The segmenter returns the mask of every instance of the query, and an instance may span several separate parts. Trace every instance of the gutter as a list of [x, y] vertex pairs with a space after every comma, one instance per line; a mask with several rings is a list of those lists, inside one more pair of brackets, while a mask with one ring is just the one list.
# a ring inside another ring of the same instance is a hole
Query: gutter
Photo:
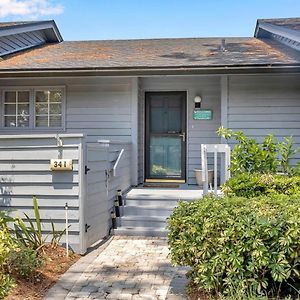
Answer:
[[173, 67], [159, 68], [153, 67], [143, 68], [145, 67], [137, 68], [108, 68], [104, 69], [92, 68], [70, 69], [34, 69], [4, 70], [0, 70], [0, 78], [14, 77], [31, 77], [36, 74], [39, 77], [60, 77], [68, 76], [72, 77], [79, 76], [131, 76], [154, 75], [177, 75], [218, 74], [242, 74], [265, 73], [294, 73], [300, 72], [300, 64], [295, 64], [291, 65], [246, 65], [205, 67]]

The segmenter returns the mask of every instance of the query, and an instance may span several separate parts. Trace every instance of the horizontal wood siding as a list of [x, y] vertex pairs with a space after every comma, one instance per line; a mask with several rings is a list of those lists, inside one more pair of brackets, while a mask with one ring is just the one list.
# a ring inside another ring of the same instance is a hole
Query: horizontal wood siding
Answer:
[[[33, 202], [33, 196], [37, 196], [43, 226], [43, 230], [45, 234], [51, 230], [51, 219], [55, 223], [57, 230], [63, 230], [65, 227], [65, 212], [64, 207], [67, 202], [69, 207], [70, 237], [70, 243], [74, 250], [79, 251], [79, 195], [80, 191], [79, 176], [79, 146], [81, 142], [81, 138], [69, 137], [61, 138], [63, 142], [63, 147], [62, 152], [58, 150], [56, 136], [46, 138], [28, 138], [24, 139], [0, 138], [0, 210], [8, 210], [12, 216], [19, 216], [24, 217], [23, 213], [27, 213], [30, 218], [34, 219]], [[58, 158], [59, 153], [62, 153], [62, 158], [72, 158], [74, 167], [73, 171], [61, 172], [54, 172], [50, 171], [50, 159]]]
[[[296, 146], [300, 146], [300, 75], [258, 75], [254, 76], [229, 76], [228, 121], [228, 127], [234, 130], [243, 130], [246, 135], [257, 138], [260, 142], [267, 134], [272, 134], [280, 140], [285, 136], [293, 136]], [[290, 162], [294, 164], [300, 161], [300, 153]]]
[[[0, 91], [8, 86], [42, 86], [46, 87], [57, 86], [66, 86], [66, 104], [65, 133], [84, 133], [87, 137], [87, 142], [96, 142], [100, 139], [105, 139], [123, 141], [127, 142], [131, 141], [132, 129], [131, 131], [132, 123], [131, 115], [132, 109], [132, 80], [128, 78], [48, 78], [43, 78], [39, 79], [0, 79]], [[11, 129], [0, 128], [0, 134], [30, 132], [25, 129], [19, 129], [15, 130]], [[30, 131], [39, 132], [51, 132], [51, 129], [36, 129]], [[0, 108], [1, 113], [2, 107]]]
[[[111, 142], [98, 144], [93, 143], [87, 145], [87, 165], [90, 170], [87, 176], [87, 187], [86, 216], [86, 222], [89, 227], [86, 238], [87, 246], [91, 246], [92, 244], [108, 235], [111, 227], [111, 211], [113, 211], [114, 203], [118, 190], [126, 191], [131, 186], [131, 163], [132, 159], [131, 152], [131, 143], [115, 143]], [[117, 170], [116, 176], [113, 176], [112, 169], [121, 149], [125, 149]], [[106, 173], [110, 175], [106, 178]]]
[[[216, 131], [220, 126], [221, 122], [220, 95], [220, 76], [188, 76], [184, 77], [178, 76], [179, 77], [149, 78], [142, 79], [142, 93], [149, 91], [187, 91], [188, 102], [187, 115], [187, 164], [187, 178], [189, 184], [195, 184], [196, 183], [194, 171], [195, 168], [200, 168], [201, 164], [200, 149], [202, 143], [220, 143], [220, 138], [216, 135]], [[213, 120], [193, 120], [194, 100], [196, 95], [200, 95], [202, 98], [202, 109], [213, 109]], [[142, 133], [140, 133], [139, 146], [140, 144], [139, 159], [141, 168], [144, 151]], [[139, 127], [144, 128], [143, 119], [140, 119], [140, 123]], [[140, 105], [140, 110], [143, 114], [143, 105]], [[140, 95], [140, 101], [143, 101], [143, 95]], [[143, 174], [141, 170], [139, 174]]]
[[131, 128], [132, 124], [131, 119], [131, 81], [126, 79], [113, 79], [109, 80], [100, 80], [95, 84], [88, 84], [68, 85], [67, 96], [67, 107], [66, 128], [68, 132], [82, 132], [86, 134], [88, 142], [95, 142], [100, 139], [107, 139], [127, 141], [131, 141]]
[[109, 209], [109, 204], [107, 200], [106, 185], [106, 180], [105, 171], [107, 167], [107, 159], [105, 150], [97, 144], [87, 144], [87, 165], [90, 170], [87, 175], [87, 187], [86, 215], [86, 224], [91, 227], [87, 230], [86, 239], [87, 245], [88, 247], [108, 234], [109, 227], [108, 220]]

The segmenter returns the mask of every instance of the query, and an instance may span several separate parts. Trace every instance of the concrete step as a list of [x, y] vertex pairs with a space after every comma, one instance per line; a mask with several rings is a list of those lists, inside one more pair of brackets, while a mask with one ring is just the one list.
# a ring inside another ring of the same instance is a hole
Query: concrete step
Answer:
[[172, 212], [175, 206], [171, 205], [165, 206], [167, 205], [154, 205], [149, 204], [145, 205], [127, 205], [125, 206], [123, 211], [123, 215], [128, 216], [154, 216], [152, 217], [158, 216], [169, 217]]
[[149, 227], [127, 227], [123, 226], [116, 229], [114, 230], [114, 234], [118, 236], [140, 236], [159, 237], [166, 237], [168, 233], [169, 232], [165, 229]]
[[189, 201], [194, 200], [202, 198], [203, 194], [203, 191], [198, 189], [191, 190], [177, 189], [159, 189], [139, 188], [135, 188], [131, 190], [124, 196], [128, 200], [152, 200], [169, 201], [167, 200], [176, 201], [182, 200]]
[[121, 227], [143, 227], [158, 228], [165, 229], [166, 225], [166, 217], [160, 216], [133, 216], [129, 216], [125, 215], [120, 219]]
[[174, 207], [178, 205], [178, 200], [171, 200], [153, 199], [127, 199], [125, 200], [126, 206], [140, 206], [140, 205], [144, 206], [148, 205], [150, 206], [154, 205], [163, 207], [166, 206], [170, 206]]
[[167, 219], [177, 205], [179, 200], [191, 201], [202, 197], [202, 191], [198, 189], [177, 189], [155, 188], [132, 188], [124, 197], [124, 201], [126, 205], [120, 208], [122, 217], [118, 219], [118, 229], [114, 231], [116, 235], [147, 236], [166, 236], [167, 232], [166, 227], [167, 223]]

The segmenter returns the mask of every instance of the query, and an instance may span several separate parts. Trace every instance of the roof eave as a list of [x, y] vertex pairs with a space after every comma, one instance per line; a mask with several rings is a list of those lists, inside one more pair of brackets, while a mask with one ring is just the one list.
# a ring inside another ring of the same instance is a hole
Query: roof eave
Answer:
[[179, 67], [157, 68], [153, 67], [143, 68], [113, 68], [101, 69], [93, 68], [71, 69], [60, 69], [28, 70], [21, 69], [17, 70], [0, 70], [0, 78], [14, 77], [65, 77], [88, 76], [133, 76], [156, 75], [183, 75], [228, 74], [243, 74], [266, 73], [300, 73], [300, 62], [299, 64], [273, 65], [246, 65], [202, 67]]
[[257, 38], [258, 38], [259, 26], [260, 22], [259, 18], [256, 22], [255, 30], [254, 33], [254, 37]]
[[271, 24], [265, 23], [261, 22], [263, 23], [259, 23], [258, 27], [257, 36], [255, 36], [259, 38], [259, 29], [265, 30], [266, 31], [272, 34], [283, 36], [292, 40], [298, 43], [300, 42], [300, 32], [297, 31], [292, 29], [287, 28], [283, 28], [283, 27]]
[[52, 30], [57, 42], [62, 42], [63, 40], [62, 36], [54, 20], [49, 20], [45, 21], [41, 21], [32, 23], [18, 25], [14, 25], [0, 29], [0, 36], [6, 36], [14, 34], [22, 33], [30, 31], [42, 30], [46, 30], [48, 29]]

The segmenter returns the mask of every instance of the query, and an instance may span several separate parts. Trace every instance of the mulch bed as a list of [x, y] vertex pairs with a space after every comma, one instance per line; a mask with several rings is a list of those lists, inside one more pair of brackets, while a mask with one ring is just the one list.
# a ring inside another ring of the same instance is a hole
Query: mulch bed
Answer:
[[190, 284], [188, 287], [188, 299], [191, 300], [209, 300], [214, 299], [210, 294], [210, 296], [204, 292], [200, 290], [196, 287]]
[[66, 252], [65, 248], [59, 246], [54, 249], [49, 246], [44, 247], [46, 259], [44, 265], [39, 269], [38, 269], [36, 274], [31, 280], [27, 280], [20, 278], [15, 277], [16, 282], [17, 286], [12, 290], [9, 296], [4, 299], [7, 300], [36, 300], [43, 299], [49, 289], [57, 282], [61, 275], [65, 273], [69, 268], [72, 265], [80, 258], [80, 255], [69, 252], [69, 258], [66, 257]]

